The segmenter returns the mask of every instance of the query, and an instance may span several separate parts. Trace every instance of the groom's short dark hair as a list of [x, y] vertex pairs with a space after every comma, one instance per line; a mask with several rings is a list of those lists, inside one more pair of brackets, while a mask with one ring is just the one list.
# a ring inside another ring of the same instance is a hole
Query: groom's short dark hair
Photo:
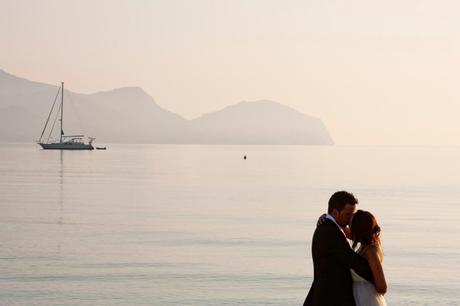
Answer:
[[331, 214], [334, 208], [335, 209], [339, 211], [340, 211], [344, 208], [346, 204], [356, 204], [359, 202], [358, 201], [353, 194], [346, 191], [338, 191], [333, 194], [329, 200], [328, 205], [328, 213]]

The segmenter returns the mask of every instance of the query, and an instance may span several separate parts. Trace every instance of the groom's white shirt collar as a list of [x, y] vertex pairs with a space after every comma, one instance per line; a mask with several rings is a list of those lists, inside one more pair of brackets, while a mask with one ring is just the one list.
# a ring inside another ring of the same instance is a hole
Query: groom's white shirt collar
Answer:
[[345, 236], [346, 237], [345, 233], [340, 225], [338, 224], [333, 216], [329, 214], [328, 215], [327, 213], [325, 218], [330, 220], [334, 222], [337, 226], [339, 229]]

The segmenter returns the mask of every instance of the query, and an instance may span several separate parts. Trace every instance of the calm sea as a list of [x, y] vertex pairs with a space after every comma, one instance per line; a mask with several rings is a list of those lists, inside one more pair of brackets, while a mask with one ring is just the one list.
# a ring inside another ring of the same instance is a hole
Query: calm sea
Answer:
[[110, 145], [106, 151], [76, 152], [45, 151], [28, 144], [1, 144], [0, 153], [0, 305], [301, 305], [312, 282], [311, 238], [318, 216], [325, 212], [329, 196], [338, 189], [353, 191], [360, 201], [359, 208], [372, 211], [381, 224], [385, 256], [384, 265], [389, 286], [386, 298], [389, 305], [460, 305], [460, 221], [460, 147], [355, 147], [141, 145]]

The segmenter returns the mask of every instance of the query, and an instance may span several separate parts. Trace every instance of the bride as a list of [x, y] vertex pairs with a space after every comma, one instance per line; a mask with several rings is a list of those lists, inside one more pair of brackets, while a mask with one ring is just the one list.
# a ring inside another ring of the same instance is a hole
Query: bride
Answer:
[[353, 216], [350, 228], [350, 233], [354, 249], [360, 245], [356, 252], [365, 258], [369, 263], [374, 279], [375, 285], [360, 277], [355, 271], [351, 270], [353, 282], [353, 290], [356, 306], [387, 306], [383, 295], [387, 292], [387, 286], [382, 266], [383, 255], [379, 236], [380, 232], [380, 228], [375, 218], [370, 212], [359, 210]]

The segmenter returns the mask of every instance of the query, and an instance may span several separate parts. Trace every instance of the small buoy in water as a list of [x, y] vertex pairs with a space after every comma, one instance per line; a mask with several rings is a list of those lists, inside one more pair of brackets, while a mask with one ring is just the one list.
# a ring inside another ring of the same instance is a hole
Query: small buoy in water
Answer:
[[247, 158], [247, 156], [245, 154], [243, 158], [244, 158], [245, 161]]

